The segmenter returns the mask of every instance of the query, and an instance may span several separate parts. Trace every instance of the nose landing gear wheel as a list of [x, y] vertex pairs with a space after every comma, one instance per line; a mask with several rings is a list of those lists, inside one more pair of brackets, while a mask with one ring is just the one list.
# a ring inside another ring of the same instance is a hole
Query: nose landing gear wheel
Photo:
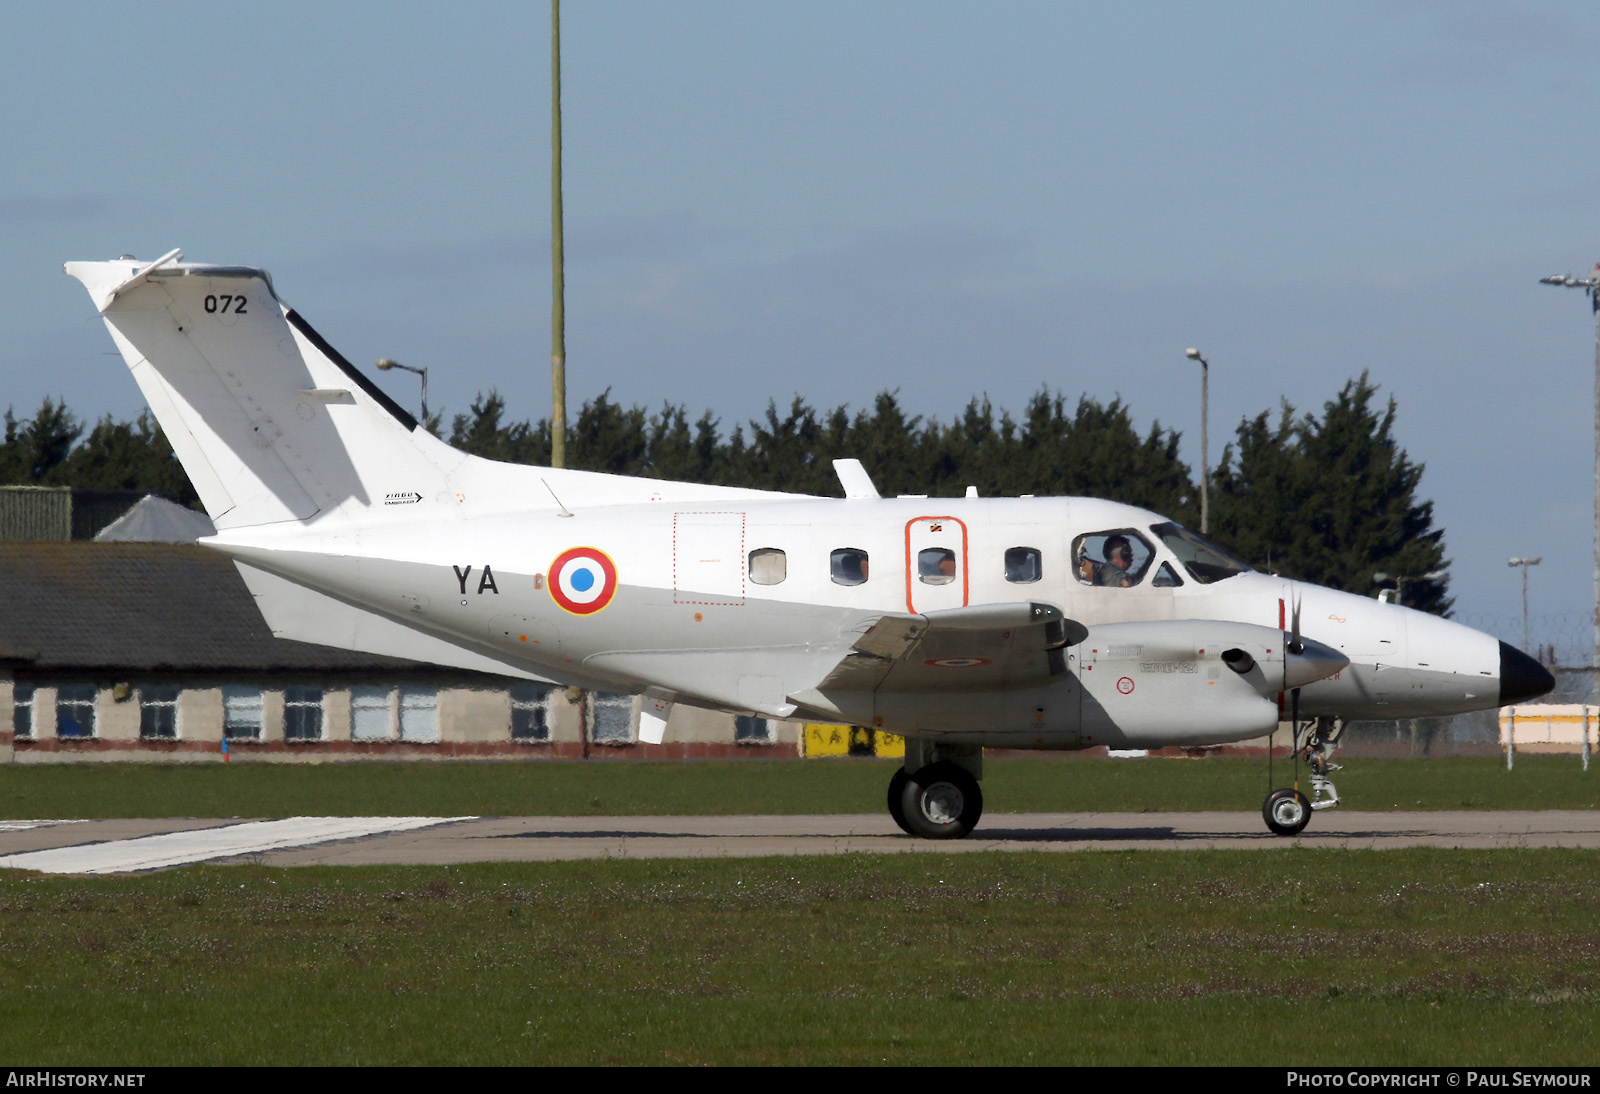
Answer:
[[907, 831], [912, 835], [933, 839], [961, 839], [970, 832], [981, 816], [983, 805], [981, 792], [975, 777], [952, 763], [940, 762], [929, 765], [906, 777], [899, 803]]
[[1264, 801], [1262, 812], [1267, 826], [1275, 835], [1288, 836], [1298, 835], [1308, 824], [1312, 812], [1309, 800], [1297, 789], [1281, 788], [1271, 792]]

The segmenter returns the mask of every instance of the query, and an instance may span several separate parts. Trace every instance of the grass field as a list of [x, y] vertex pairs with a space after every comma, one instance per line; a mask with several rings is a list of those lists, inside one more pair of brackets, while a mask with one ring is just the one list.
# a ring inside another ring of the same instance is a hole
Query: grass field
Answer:
[[[1553, 850], [1343, 852], [1287, 846], [1266, 851], [1026, 853], [349, 868], [195, 867], [136, 877], [57, 878], [0, 871], [0, 1058], [14, 1064], [1047, 1064], [1592, 1064], [1600, 1025], [1600, 898], [1594, 853]], [[892, 763], [844, 760], [815, 762], [231, 765], [8, 765], [0, 768], [0, 812], [9, 817], [742, 813], [879, 811]], [[1255, 810], [1268, 784], [1264, 761], [1231, 759], [1116, 761], [1052, 756], [991, 759], [984, 785], [990, 811]], [[1598, 784], [1571, 758], [1522, 757], [1510, 774], [1494, 759], [1351, 760], [1338, 777], [1349, 808], [1596, 808]]]
[[[814, 761], [429, 763], [249, 764], [0, 764], [0, 818], [205, 817], [275, 817], [299, 815], [607, 815], [879, 812], [894, 762], [839, 759]], [[987, 759], [983, 788], [988, 812], [1256, 811], [1269, 788], [1265, 760], [1236, 758], [1114, 760], [1085, 757], [1005, 756]], [[1600, 769], [1586, 774], [1575, 757], [1522, 756], [1510, 773], [1494, 758], [1350, 759], [1336, 778], [1347, 809], [1600, 809]], [[1273, 785], [1288, 785], [1291, 769], [1279, 760]]]
[[429, 868], [202, 867], [120, 879], [0, 875], [0, 1057], [13, 1064], [921, 1064], [1592, 1064], [1600, 1021], [1600, 909], [1592, 854], [1559, 850], [1338, 852], [1286, 848], [1267, 852], [917, 855], [711, 861], [608, 861]]

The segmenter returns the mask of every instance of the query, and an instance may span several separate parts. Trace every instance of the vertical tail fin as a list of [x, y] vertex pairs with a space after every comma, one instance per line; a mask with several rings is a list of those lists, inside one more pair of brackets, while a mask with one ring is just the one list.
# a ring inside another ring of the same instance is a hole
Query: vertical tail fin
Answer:
[[345, 360], [277, 296], [265, 271], [253, 268], [182, 264], [176, 251], [149, 265], [129, 260], [67, 263], [66, 272], [84, 283], [216, 526], [221, 529], [317, 518], [343, 508], [368, 506], [388, 492], [404, 490], [430, 497], [444, 486], [444, 471], [421, 450], [413, 435], [419, 424]]

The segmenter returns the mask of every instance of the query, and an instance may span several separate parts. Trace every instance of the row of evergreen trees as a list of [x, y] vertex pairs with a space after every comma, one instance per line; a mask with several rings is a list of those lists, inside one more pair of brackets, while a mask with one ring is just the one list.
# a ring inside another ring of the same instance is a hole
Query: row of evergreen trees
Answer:
[[[1178, 455], [1179, 434], [1155, 424], [1141, 436], [1125, 403], [1081, 397], [1071, 409], [1063, 396], [1041, 390], [1017, 417], [976, 398], [950, 423], [907, 415], [893, 392], [880, 393], [870, 410], [817, 410], [797, 397], [785, 412], [771, 404], [762, 420], [736, 425], [726, 435], [710, 410], [691, 422], [684, 406], [669, 404], [654, 412], [613, 402], [609, 391], [584, 404], [566, 442], [569, 466], [603, 472], [838, 496], [831, 459], [855, 456], [865, 465], [881, 492], [958, 496], [971, 484], [984, 495], [1089, 495], [1141, 505], [1198, 528], [1199, 488]], [[1317, 414], [1298, 414], [1287, 404], [1243, 421], [1210, 478], [1210, 532], [1261, 568], [1370, 596], [1376, 572], [1417, 576], [1447, 567], [1441, 531], [1432, 527], [1432, 503], [1417, 496], [1422, 470], [1394, 440], [1395, 404], [1376, 405], [1377, 390], [1365, 374], [1350, 382]], [[192, 504], [195, 493], [148, 413], [129, 424], [103, 419], [88, 431], [62, 403], [46, 400], [35, 417], [21, 422], [8, 410], [0, 456], [0, 482], [151, 490]], [[549, 421], [508, 421], [504, 399], [492, 390], [452, 419], [449, 441], [467, 452], [499, 460], [545, 465], [550, 453]], [[1406, 604], [1434, 612], [1449, 611], [1448, 579], [1406, 581]]]

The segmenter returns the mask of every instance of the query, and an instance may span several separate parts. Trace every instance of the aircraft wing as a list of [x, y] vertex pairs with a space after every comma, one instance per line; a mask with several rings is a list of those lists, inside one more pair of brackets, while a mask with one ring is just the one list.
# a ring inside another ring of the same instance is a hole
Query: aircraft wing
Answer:
[[1043, 603], [1022, 602], [1007, 604], [969, 606], [919, 615], [890, 613], [872, 623], [816, 689], [825, 695], [836, 691], [867, 692], [952, 692], [985, 691], [1038, 686], [1065, 672], [1064, 648], [1086, 638], [1087, 628], [1063, 615], [1059, 608]]

